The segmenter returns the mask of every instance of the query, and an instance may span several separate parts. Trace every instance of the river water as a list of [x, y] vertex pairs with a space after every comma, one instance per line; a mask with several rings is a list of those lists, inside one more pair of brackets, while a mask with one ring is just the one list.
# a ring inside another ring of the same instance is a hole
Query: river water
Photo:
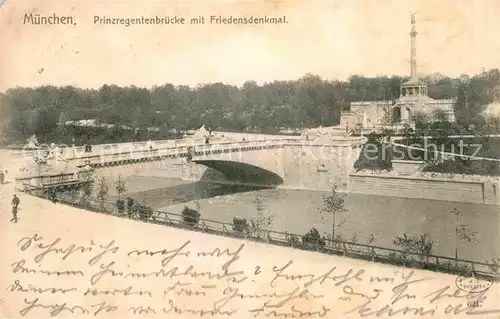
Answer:
[[[455, 254], [456, 232], [457, 221], [450, 211], [457, 207], [464, 213], [460, 224], [466, 224], [470, 233], [476, 233], [472, 242], [459, 242], [459, 258], [480, 261], [490, 261], [494, 258], [500, 258], [500, 234], [499, 230], [500, 220], [499, 206], [429, 200], [350, 194], [345, 196], [345, 207], [348, 211], [337, 214], [335, 235], [342, 235], [344, 240], [366, 243], [372, 237], [372, 244], [377, 246], [392, 247], [392, 239], [399, 234], [418, 235], [428, 234], [434, 242], [434, 254], [453, 258]], [[231, 223], [234, 217], [251, 219], [257, 215], [256, 198], [260, 197], [266, 215], [272, 215], [274, 219], [270, 229], [302, 235], [314, 226], [323, 235], [331, 234], [333, 217], [321, 212], [323, 205], [323, 197], [330, 194], [326, 192], [301, 190], [265, 189], [208, 183], [182, 181], [170, 179], [133, 176], [127, 179], [128, 196], [144, 200], [156, 210], [180, 214], [185, 205], [195, 209], [197, 200], [201, 205], [201, 218]]]

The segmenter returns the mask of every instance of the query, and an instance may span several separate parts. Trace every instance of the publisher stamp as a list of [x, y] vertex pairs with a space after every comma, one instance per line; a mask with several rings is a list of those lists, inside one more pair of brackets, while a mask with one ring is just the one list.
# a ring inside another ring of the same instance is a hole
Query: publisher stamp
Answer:
[[456, 286], [461, 290], [468, 293], [479, 293], [488, 290], [493, 284], [493, 280], [489, 278], [484, 278], [479, 279], [475, 277], [458, 276], [456, 280]]

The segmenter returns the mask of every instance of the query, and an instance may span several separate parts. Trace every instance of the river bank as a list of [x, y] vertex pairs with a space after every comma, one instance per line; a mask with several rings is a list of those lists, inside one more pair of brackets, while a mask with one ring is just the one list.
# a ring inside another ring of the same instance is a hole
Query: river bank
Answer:
[[[416, 235], [428, 234], [434, 242], [434, 254], [445, 256], [454, 257], [456, 237], [455, 230], [457, 223], [454, 216], [448, 212], [457, 207], [465, 214], [459, 224], [466, 224], [470, 231], [477, 233], [472, 242], [459, 242], [459, 258], [490, 262], [492, 258], [500, 258], [500, 247], [489, 243], [500, 242], [500, 213], [496, 206], [464, 203], [353, 194], [348, 194], [345, 199], [345, 207], [349, 211], [336, 214], [336, 235], [340, 235], [346, 240], [364, 243], [373, 238], [372, 244], [385, 247], [392, 247], [392, 239], [399, 234]], [[232, 222], [234, 217], [251, 219], [257, 215], [255, 199], [260, 197], [266, 215], [272, 215], [275, 219], [270, 229], [303, 235], [312, 227], [317, 228], [322, 235], [330, 235], [332, 228], [332, 216], [322, 213], [323, 203], [323, 196], [329, 196], [328, 192], [298, 190], [238, 188], [234, 186], [135, 176], [127, 180], [134, 191], [127, 195], [136, 196], [140, 193], [144, 200], [155, 209], [179, 214], [185, 206], [196, 209], [197, 203], [201, 204], [201, 218], [225, 222]], [[147, 186], [148, 190], [138, 191]], [[158, 188], [152, 189], [153, 185]]]

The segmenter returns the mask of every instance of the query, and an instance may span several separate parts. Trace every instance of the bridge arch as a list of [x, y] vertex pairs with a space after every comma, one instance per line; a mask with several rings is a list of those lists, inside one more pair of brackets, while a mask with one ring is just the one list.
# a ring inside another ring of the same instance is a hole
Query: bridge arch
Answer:
[[274, 172], [268, 170], [251, 164], [234, 161], [222, 160], [211, 160], [193, 160], [193, 163], [200, 164], [213, 169], [223, 174], [227, 181], [247, 185], [275, 187], [283, 184], [283, 178]]

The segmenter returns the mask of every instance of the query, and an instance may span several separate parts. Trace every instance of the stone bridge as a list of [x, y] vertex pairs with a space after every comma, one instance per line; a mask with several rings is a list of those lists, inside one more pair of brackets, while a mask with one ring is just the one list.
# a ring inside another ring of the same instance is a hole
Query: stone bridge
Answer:
[[227, 142], [212, 144], [203, 144], [155, 149], [103, 154], [69, 158], [63, 163], [68, 167], [83, 167], [87, 165], [97, 168], [97, 174], [116, 175], [136, 174], [156, 177], [175, 178], [193, 181], [210, 181], [298, 189], [330, 190], [335, 183], [341, 190], [348, 190], [349, 175], [365, 141], [363, 137], [329, 139], [321, 143], [304, 139], [278, 139], [274, 140]]

